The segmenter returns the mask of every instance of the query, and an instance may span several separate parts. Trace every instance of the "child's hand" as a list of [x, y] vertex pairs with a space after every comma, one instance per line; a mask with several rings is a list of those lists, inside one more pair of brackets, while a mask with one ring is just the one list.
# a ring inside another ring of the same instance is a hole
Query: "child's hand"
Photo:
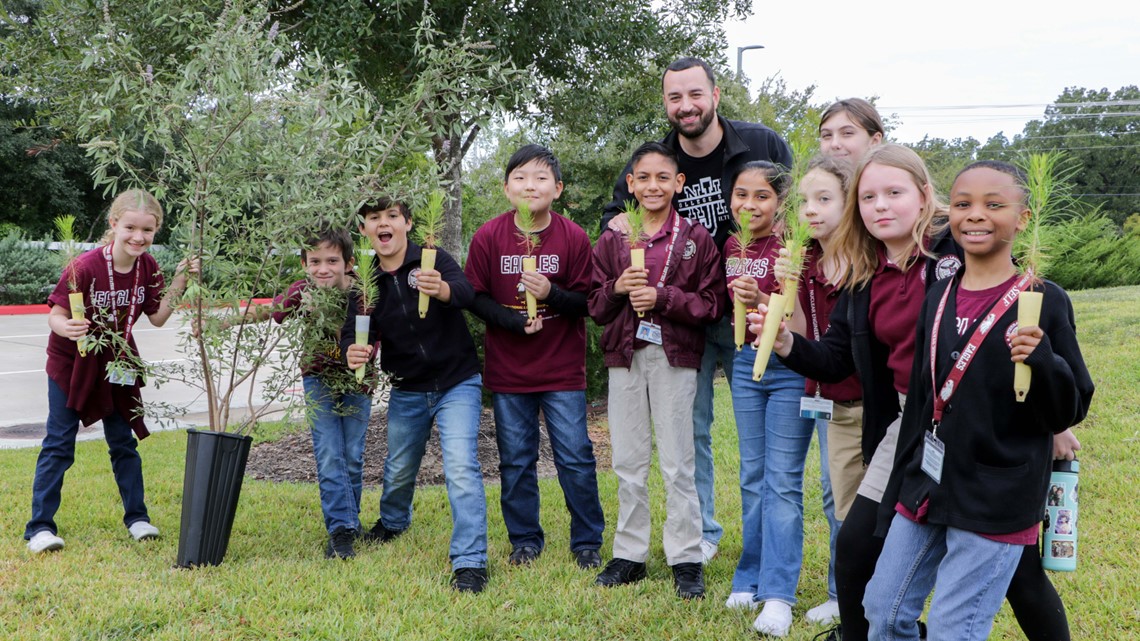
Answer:
[[535, 296], [535, 299], [540, 301], [544, 300], [549, 296], [551, 289], [551, 283], [547, 277], [537, 272], [523, 272], [520, 280], [526, 291]]
[[636, 312], [644, 312], [652, 310], [655, 306], [657, 299], [657, 288], [646, 285], [633, 290], [629, 294], [630, 302]]
[[62, 335], [67, 338], [73, 341], [78, 341], [86, 335], [90, 325], [91, 321], [85, 318], [81, 319], [69, 319], [63, 324], [63, 330]]
[[538, 333], [542, 328], [542, 316], [537, 316], [533, 319], [528, 319], [524, 331], [526, 335], [532, 335]]
[[648, 285], [648, 273], [646, 269], [629, 266], [617, 279], [614, 284], [614, 290], [615, 294], [626, 295], [637, 289]]
[[424, 293], [445, 303], [449, 302], [450, 298], [450, 288], [446, 281], [443, 280], [440, 272], [433, 269], [430, 270], [422, 269], [417, 276], [417, 286], [420, 292]]
[[1071, 428], [1054, 435], [1054, 459], [1073, 461], [1076, 457], [1076, 452], [1081, 449], [1081, 445]]
[[185, 258], [178, 263], [175, 270], [175, 275], [171, 284], [174, 289], [181, 291], [185, 288], [188, 278], [188, 274], [196, 274], [200, 272], [200, 260], [197, 258]]
[[[792, 333], [787, 328], [786, 323], [781, 315], [779, 319], [779, 328], [773, 348], [774, 353], [781, 357], [785, 357], [790, 353], [793, 343]], [[752, 346], [758, 347], [760, 338], [767, 315], [768, 308], [766, 304], [758, 305], [759, 312], [755, 312], [747, 314], [748, 330], [758, 337]]]
[[738, 301], [744, 304], [746, 308], [755, 308], [761, 301], [761, 293], [759, 289], [757, 281], [753, 277], [745, 275], [734, 279], [730, 286], [733, 291], [734, 300]]
[[776, 260], [773, 269], [774, 275], [777, 280], [781, 282], [788, 278], [792, 267], [789, 249], [783, 247], [779, 249], [779, 256]]
[[623, 212], [613, 217], [608, 224], [608, 228], [624, 235], [628, 236], [631, 230], [628, 221], [627, 215]]
[[1016, 363], [1024, 362], [1030, 355], [1041, 341], [1044, 332], [1037, 326], [1029, 326], [1024, 328], [1019, 328], [1018, 332], [1011, 340], [1011, 360]]
[[371, 345], [360, 345], [354, 344], [349, 346], [346, 352], [346, 359], [350, 370], [355, 370], [365, 365], [368, 361], [372, 353], [373, 349]]

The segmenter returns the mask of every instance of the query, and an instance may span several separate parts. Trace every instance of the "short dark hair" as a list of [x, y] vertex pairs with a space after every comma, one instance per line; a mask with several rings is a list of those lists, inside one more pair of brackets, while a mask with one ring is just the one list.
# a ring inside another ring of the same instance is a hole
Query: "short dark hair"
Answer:
[[716, 79], [715, 72], [709, 64], [701, 59], [693, 57], [681, 57], [668, 65], [665, 71], [662, 75], [662, 84], [663, 86], [665, 73], [682, 71], [696, 67], [703, 69], [712, 87], [716, 88]]
[[549, 168], [558, 183], [562, 181], [560, 162], [551, 150], [541, 145], [535, 144], [527, 144], [517, 150], [509, 159], [504, 174], [504, 182], [509, 181], [510, 174], [516, 169], [533, 161], [538, 161]]
[[1012, 176], [1016, 185], [1022, 193], [1024, 199], [1028, 192], [1028, 177], [1024, 170], [1016, 165], [1005, 161], [995, 160], [979, 160], [968, 165], [957, 173], [955, 177], [954, 182], [965, 173], [973, 169], [982, 168], [986, 168]]
[[641, 159], [648, 155], [653, 154], [661, 155], [671, 162], [675, 170], [679, 168], [679, 163], [677, 155], [673, 150], [661, 143], [656, 141], [644, 143], [633, 152], [630, 162], [631, 172]]
[[764, 160], [754, 160], [743, 164], [732, 177], [730, 189], [735, 189], [736, 183], [740, 176], [747, 172], [756, 171], [760, 172], [776, 193], [778, 201], [782, 203], [786, 198], [791, 189], [792, 177], [791, 172], [781, 165]]
[[369, 213], [386, 210], [394, 207], [398, 208], [406, 221], [411, 220], [411, 214], [410, 209], [405, 202], [396, 200], [385, 196], [381, 196], [375, 200], [366, 202], [358, 209], [357, 214], [358, 223], [362, 222]]
[[307, 261], [308, 251], [316, 248], [323, 244], [327, 244], [335, 249], [339, 249], [346, 264], [351, 261], [354, 255], [354, 243], [350, 233], [347, 229], [323, 225], [307, 237], [301, 248], [301, 261]]

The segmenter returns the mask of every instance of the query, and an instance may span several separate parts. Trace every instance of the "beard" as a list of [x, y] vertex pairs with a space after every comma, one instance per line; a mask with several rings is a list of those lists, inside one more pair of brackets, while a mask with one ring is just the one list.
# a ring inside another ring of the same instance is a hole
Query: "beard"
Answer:
[[711, 124], [715, 116], [715, 111], [708, 111], [702, 113], [698, 121], [686, 127], [682, 125], [679, 119], [669, 118], [669, 121], [673, 129], [680, 135], [690, 139], [700, 138]]

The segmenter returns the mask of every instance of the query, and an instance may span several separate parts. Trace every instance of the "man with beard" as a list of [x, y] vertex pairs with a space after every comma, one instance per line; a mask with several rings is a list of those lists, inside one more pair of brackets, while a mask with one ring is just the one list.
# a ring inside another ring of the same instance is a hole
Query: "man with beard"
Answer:
[[[739, 167], [750, 161], [765, 160], [790, 168], [792, 156], [789, 146], [777, 133], [764, 125], [725, 119], [717, 114], [720, 95], [712, 68], [701, 59], [686, 57], [670, 63], [661, 79], [666, 116], [673, 129], [661, 142], [677, 153], [680, 173], [685, 175], [683, 191], [674, 196], [673, 205], [681, 215], [705, 227], [721, 249], [735, 227], [729, 207], [731, 194], [721, 188], [730, 184]], [[717, 363], [721, 364], [730, 380], [735, 349], [730, 319], [724, 317], [706, 328], [706, 342], [698, 379], [693, 411], [697, 492], [700, 500], [702, 523], [702, 558], [705, 563], [716, 555], [723, 528], [715, 519], [711, 438], [713, 384]], [[613, 200], [605, 206], [601, 226], [623, 234], [629, 232], [625, 216], [621, 212], [625, 202], [632, 199], [625, 178], [631, 168], [626, 166], [615, 184]]]

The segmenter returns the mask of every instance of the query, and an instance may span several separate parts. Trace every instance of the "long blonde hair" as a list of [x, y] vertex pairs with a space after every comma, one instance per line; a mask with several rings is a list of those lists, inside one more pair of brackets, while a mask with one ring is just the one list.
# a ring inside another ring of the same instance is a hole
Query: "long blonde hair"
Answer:
[[905, 272], [918, 261], [919, 256], [932, 256], [927, 247], [927, 241], [944, 228], [947, 208], [937, 197], [931, 176], [922, 159], [911, 149], [901, 145], [888, 143], [872, 148], [860, 162], [848, 187], [843, 217], [839, 224], [825, 253], [825, 260], [835, 260], [848, 265], [848, 270], [840, 276], [836, 286], [854, 289], [869, 283], [879, 265], [879, 247], [883, 244], [868, 231], [860, 214], [858, 196], [859, 184], [866, 167], [873, 163], [906, 171], [923, 194], [923, 205], [912, 230], [911, 239], [899, 268]]
[[[157, 227], [161, 228], [163, 221], [163, 211], [161, 205], [153, 195], [143, 189], [130, 189], [119, 194], [111, 204], [108, 214], [108, 226], [113, 221], [118, 222], [126, 211], [133, 211], [154, 216], [157, 223]], [[114, 232], [109, 227], [102, 237], [100, 243], [104, 245], [109, 244], [113, 238]]]

